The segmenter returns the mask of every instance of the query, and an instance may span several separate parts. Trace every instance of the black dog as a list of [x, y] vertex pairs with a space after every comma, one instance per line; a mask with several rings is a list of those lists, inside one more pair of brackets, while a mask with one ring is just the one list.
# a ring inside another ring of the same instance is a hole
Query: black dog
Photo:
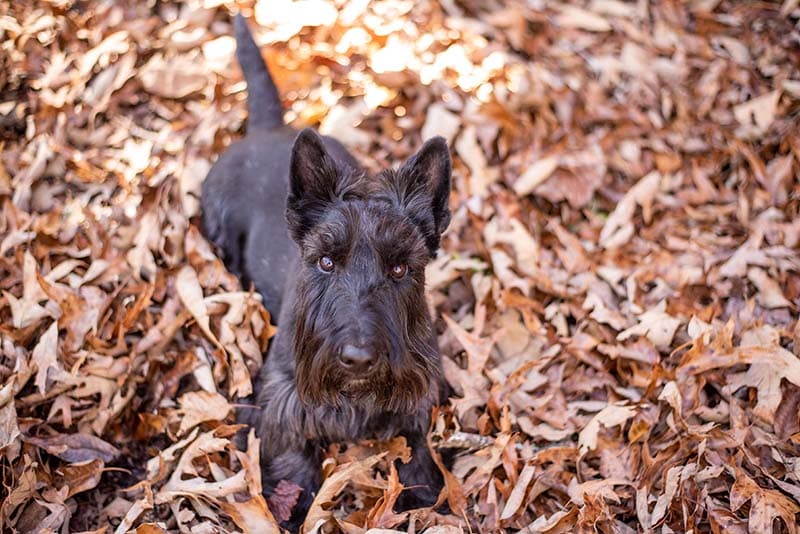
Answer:
[[442, 482], [425, 443], [431, 412], [445, 389], [436, 337], [425, 299], [425, 266], [438, 250], [441, 234], [448, 225], [451, 161], [445, 140], [432, 138], [400, 168], [370, 178], [341, 144], [307, 129], [298, 133], [283, 123], [281, 106], [275, 85], [242, 16], [236, 18], [237, 57], [248, 83], [248, 135], [230, 147], [215, 164], [203, 185], [202, 202], [206, 235], [223, 250], [229, 268], [247, 284], [253, 282], [273, 316], [278, 316], [279, 330], [256, 384], [257, 414], [250, 419], [261, 439], [265, 492], [269, 492], [284, 478], [304, 488], [290, 525], [298, 526], [321, 482], [320, 465], [323, 449], [330, 443], [404, 435], [412, 449], [413, 461], [398, 467], [402, 483], [413, 488], [403, 494], [402, 508], [434, 503]]

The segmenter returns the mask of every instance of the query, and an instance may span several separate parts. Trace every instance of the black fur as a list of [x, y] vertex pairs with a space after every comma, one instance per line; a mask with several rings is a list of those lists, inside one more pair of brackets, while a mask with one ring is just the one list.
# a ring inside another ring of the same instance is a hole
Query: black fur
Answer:
[[[242, 18], [236, 18], [238, 55], [248, 81], [250, 124], [246, 137], [231, 146], [212, 168], [204, 184], [202, 198], [205, 234], [223, 250], [228, 267], [248, 284], [252, 280], [280, 327], [256, 383], [256, 409], [248, 419], [261, 439], [265, 493], [269, 493], [282, 478], [305, 488], [289, 526], [299, 525], [320, 483], [320, 454], [329, 443], [404, 435], [412, 448], [413, 462], [398, 467], [403, 484], [416, 487], [403, 493], [402, 507], [433, 503], [442, 484], [425, 442], [432, 407], [439, 403], [445, 386], [435, 334], [425, 299], [425, 267], [435, 253], [449, 220], [450, 156], [444, 139], [431, 139], [400, 168], [369, 177], [340, 143], [307, 129], [299, 133], [275, 121], [274, 109], [280, 109], [276, 90]], [[265, 90], [252, 87], [256, 83], [269, 85]]]
[[257, 128], [269, 129], [284, 126], [283, 111], [277, 89], [258, 48], [248, 28], [245, 20], [241, 15], [237, 15], [234, 20], [234, 27], [237, 44], [236, 57], [245, 75], [249, 93], [248, 106], [248, 126], [250, 130]]

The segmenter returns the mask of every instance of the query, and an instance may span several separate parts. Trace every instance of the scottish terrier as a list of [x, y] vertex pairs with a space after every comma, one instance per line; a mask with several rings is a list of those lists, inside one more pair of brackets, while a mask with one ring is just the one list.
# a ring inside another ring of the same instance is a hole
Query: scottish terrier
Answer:
[[227, 265], [247, 286], [252, 282], [277, 322], [278, 331], [256, 383], [256, 409], [248, 419], [260, 437], [263, 479], [266, 495], [284, 478], [304, 488], [288, 526], [297, 528], [321, 483], [320, 465], [325, 448], [332, 443], [405, 436], [412, 451], [412, 462], [397, 466], [401, 481], [407, 488], [399, 504], [404, 508], [434, 503], [443, 482], [425, 443], [432, 410], [446, 391], [434, 327], [425, 300], [425, 268], [439, 247], [441, 235], [448, 225], [451, 161], [445, 139], [433, 138], [399, 168], [370, 177], [339, 142], [308, 129], [299, 132], [284, 124], [281, 104], [274, 82], [242, 15], [234, 20], [238, 59], [248, 86], [248, 134], [226, 150], [210, 171], [201, 191], [205, 234], [222, 250]]

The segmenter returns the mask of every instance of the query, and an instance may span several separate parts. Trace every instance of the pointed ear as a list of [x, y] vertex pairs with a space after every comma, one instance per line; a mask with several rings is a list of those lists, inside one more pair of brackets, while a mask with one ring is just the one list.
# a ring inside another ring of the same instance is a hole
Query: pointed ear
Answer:
[[451, 180], [451, 160], [448, 147], [444, 138], [437, 136], [425, 142], [421, 149], [406, 161], [397, 174], [400, 188], [399, 199], [406, 212], [422, 228], [429, 250], [433, 256], [438, 248], [440, 237], [450, 222], [450, 213], [448, 205]]
[[337, 185], [339, 170], [335, 161], [327, 152], [319, 135], [310, 129], [303, 129], [295, 140], [291, 155], [289, 185], [289, 194], [286, 213], [288, 225], [293, 238], [299, 243], [305, 234], [318, 220], [324, 210], [337, 197]]
[[333, 197], [335, 193], [338, 170], [335, 161], [327, 152], [320, 136], [311, 129], [304, 129], [298, 135], [293, 145], [290, 166], [290, 195], [300, 198], [311, 195], [324, 199]]

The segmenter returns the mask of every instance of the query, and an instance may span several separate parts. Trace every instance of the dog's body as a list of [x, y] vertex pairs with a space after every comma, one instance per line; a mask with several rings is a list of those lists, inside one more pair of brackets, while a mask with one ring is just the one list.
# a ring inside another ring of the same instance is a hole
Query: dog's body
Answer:
[[246, 284], [252, 281], [280, 326], [256, 384], [256, 413], [249, 419], [261, 440], [265, 492], [270, 492], [281, 479], [291, 480], [304, 489], [291, 523], [297, 526], [321, 482], [320, 463], [323, 450], [330, 443], [404, 435], [412, 449], [412, 463], [398, 466], [402, 483], [415, 489], [404, 493], [404, 507], [433, 503], [442, 481], [425, 443], [431, 410], [440, 400], [444, 385], [437, 342], [424, 297], [424, 268], [438, 249], [440, 237], [449, 221], [450, 158], [443, 139], [432, 139], [400, 169], [368, 178], [341, 143], [306, 130], [300, 133], [284, 125], [278, 94], [258, 49], [242, 17], [236, 17], [237, 56], [248, 82], [248, 135], [230, 147], [212, 168], [203, 186], [202, 202], [205, 234], [223, 250], [229, 268]]

